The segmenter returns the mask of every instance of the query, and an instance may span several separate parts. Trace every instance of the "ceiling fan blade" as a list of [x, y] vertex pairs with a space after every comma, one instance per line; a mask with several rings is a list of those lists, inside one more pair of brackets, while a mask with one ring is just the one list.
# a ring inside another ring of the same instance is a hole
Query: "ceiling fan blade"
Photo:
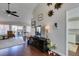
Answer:
[[17, 17], [19, 17], [19, 16], [12, 13], [10, 14]]
[[10, 11], [13, 13], [18, 13], [15, 11]]

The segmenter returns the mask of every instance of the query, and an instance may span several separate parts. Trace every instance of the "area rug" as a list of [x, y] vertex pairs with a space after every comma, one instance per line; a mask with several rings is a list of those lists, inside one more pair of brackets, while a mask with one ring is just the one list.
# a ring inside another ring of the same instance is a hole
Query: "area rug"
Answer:
[[0, 49], [8, 48], [11, 47], [22, 44], [24, 43], [23, 39], [20, 37], [16, 37], [18, 38], [12, 38], [4, 40], [0, 40]]

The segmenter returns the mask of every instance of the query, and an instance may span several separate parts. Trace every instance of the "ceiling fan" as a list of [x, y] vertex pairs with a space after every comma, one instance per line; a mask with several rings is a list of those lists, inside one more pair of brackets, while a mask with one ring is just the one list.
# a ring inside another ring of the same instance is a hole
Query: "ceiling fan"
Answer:
[[19, 16], [15, 14], [18, 12], [14, 11], [11, 11], [10, 8], [10, 3], [8, 3], [8, 10], [5, 10], [7, 14], [13, 15], [14, 16], [19, 17]]

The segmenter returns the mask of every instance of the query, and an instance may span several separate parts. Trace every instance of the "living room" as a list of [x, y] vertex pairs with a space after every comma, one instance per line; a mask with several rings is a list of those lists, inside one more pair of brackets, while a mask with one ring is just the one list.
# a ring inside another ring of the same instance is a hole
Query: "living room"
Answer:
[[[6, 55], [10, 56], [10, 55], [14, 56], [21, 55], [25, 56], [29, 55], [30, 57], [30, 55], [35, 56], [35, 55], [40, 56], [38, 55], [43, 56], [50, 55], [53, 56], [60, 56], [58, 55], [64, 56], [68, 55], [68, 47], [67, 32], [66, 34], [67, 30], [67, 22], [66, 20], [67, 16], [67, 12], [72, 9], [79, 7], [79, 3], [0, 3], [0, 44], [1, 42], [0, 47], [0, 52], [4, 51], [0, 55]], [[8, 50], [6, 53], [5, 50], [6, 50], [8, 49]], [[19, 52], [20, 51], [22, 52]], [[43, 51], [45, 52], [42, 52]]]

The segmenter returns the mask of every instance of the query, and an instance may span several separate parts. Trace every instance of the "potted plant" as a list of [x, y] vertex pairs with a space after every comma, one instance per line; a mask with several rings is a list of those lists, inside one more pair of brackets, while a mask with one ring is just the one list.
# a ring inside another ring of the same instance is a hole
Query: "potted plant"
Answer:
[[47, 40], [48, 44], [47, 46], [48, 48], [48, 54], [51, 55], [49, 54], [53, 53], [53, 55], [55, 55], [53, 51], [51, 50], [55, 49], [54, 50], [56, 49], [56, 44], [53, 44], [50, 39]]

